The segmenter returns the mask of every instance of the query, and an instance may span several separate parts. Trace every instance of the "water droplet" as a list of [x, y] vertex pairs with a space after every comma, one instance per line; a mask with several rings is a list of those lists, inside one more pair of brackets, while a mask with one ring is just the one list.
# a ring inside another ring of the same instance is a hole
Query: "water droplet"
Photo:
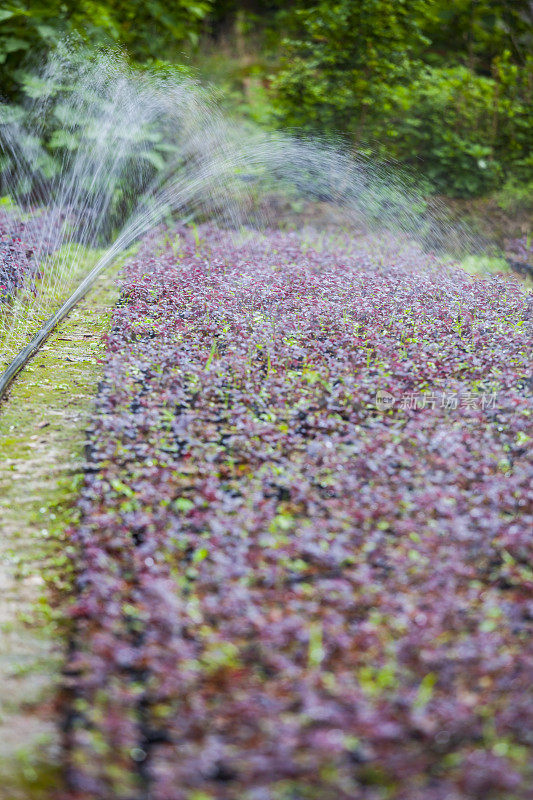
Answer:
[[136, 762], [141, 762], [145, 760], [147, 754], [146, 753], [143, 749], [139, 748], [133, 748], [130, 752], [131, 758]]

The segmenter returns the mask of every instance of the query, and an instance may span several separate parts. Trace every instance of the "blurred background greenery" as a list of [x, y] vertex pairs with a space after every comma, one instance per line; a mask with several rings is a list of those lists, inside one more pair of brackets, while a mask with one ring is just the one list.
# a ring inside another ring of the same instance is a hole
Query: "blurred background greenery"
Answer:
[[213, 84], [219, 100], [232, 114], [272, 127], [292, 128], [326, 137], [341, 137], [350, 147], [415, 176], [426, 194], [450, 197], [450, 208], [462, 217], [466, 198], [494, 220], [515, 215], [522, 231], [532, 210], [533, 138], [533, 3], [528, 0], [336, 0], [133, 0], [4, 0], [0, 8], [0, 93], [16, 112], [25, 97], [47, 90], [32, 78], [32, 66], [67, 37], [80, 37], [93, 45], [122, 44], [133, 63], [162, 69], [175, 64]]

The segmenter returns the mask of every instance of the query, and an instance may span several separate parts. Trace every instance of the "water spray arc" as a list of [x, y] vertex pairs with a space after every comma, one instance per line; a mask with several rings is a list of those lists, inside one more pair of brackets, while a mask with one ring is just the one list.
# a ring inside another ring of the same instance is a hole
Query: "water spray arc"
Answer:
[[244, 127], [224, 117], [205, 90], [183, 76], [132, 71], [118, 53], [90, 56], [82, 51], [57, 53], [46, 65], [36, 80], [47, 91], [19, 110], [0, 108], [0, 147], [3, 155], [2, 194], [12, 199], [13, 211], [0, 212], [2, 230], [16, 223], [23, 232], [33, 224], [32, 269], [11, 283], [16, 289], [0, 300], [0, 369], [0, 396], [60, 321], [87, 292], [101, 272], [144, 233], [169, 217], [211, 222], [238, 231], [244, 227], [258, 231], [278, 224], [270, 201], [281, 196], [285, 204], [319, 203], [331, 222], [350, 230], [380, 228], [410, 238], [430, 237], [433, 247], [447, 247], [451, 233], [437, 213], [421, 214], [421, 197], [405, 192], [400, 181], [363, 159], [355, 158], [335, 146]]

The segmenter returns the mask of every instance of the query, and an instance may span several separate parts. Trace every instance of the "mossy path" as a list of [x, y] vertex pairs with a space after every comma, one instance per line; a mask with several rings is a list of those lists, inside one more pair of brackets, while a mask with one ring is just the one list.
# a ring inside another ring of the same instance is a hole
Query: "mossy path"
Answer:
[[83, 467], [84, 430], [92, 407], [101, 370], [98, 359], [103, 333], [109, 328], [110, 310], [118, 295], [113, 274], [102, 276], [95, 288], [61, 324], [27, 368], [17, 377], [0, 408], [0, 651], [0, 800], [42, 800], [58, 787], [60, 772], [60, 729], [56, 704], [56, 695], [64, 654], [65, 608], [69, 600], [71, 561], [64, 532], [74, 517], [73, 500]]

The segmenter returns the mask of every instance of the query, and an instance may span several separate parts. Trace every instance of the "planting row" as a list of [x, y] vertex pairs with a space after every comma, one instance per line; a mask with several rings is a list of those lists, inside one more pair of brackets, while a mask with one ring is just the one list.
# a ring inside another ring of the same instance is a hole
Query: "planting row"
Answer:
[[206, 226], [193, 236], [186, 229], [148, 236], [135, 260], [127, 266], [107, 345], [106, 364], [88, 444], [88, 471], [80, 499], [81, 523], [71, 534], [80, 594], [72, 610], [73, 632], [65, 679], [65, 721], [70, 799], [167, 800], [319, 800], [418, 800], [526, 798], [533, 719], [531, 628], [533, 613], [530, 531], [533, 523], [532, 497], [530, 348], [532, 304], [519, 284], [498, 278], [478, 280], [409, 249], [395, 259], [361, 249], [351, 240], [273, 233], [264, 237], [238, 236]]
[[36, 281], [42, 278], [40, 263], [42, 259], [58, 247], [61, 239], [62, 222], [57, 216], [46, 213], [37, 213], [23, 217], [9, 210], [0, 210], [0, 304], [12, 302], [16, 295], [24, 289], [35, 295], [37, 291]]

